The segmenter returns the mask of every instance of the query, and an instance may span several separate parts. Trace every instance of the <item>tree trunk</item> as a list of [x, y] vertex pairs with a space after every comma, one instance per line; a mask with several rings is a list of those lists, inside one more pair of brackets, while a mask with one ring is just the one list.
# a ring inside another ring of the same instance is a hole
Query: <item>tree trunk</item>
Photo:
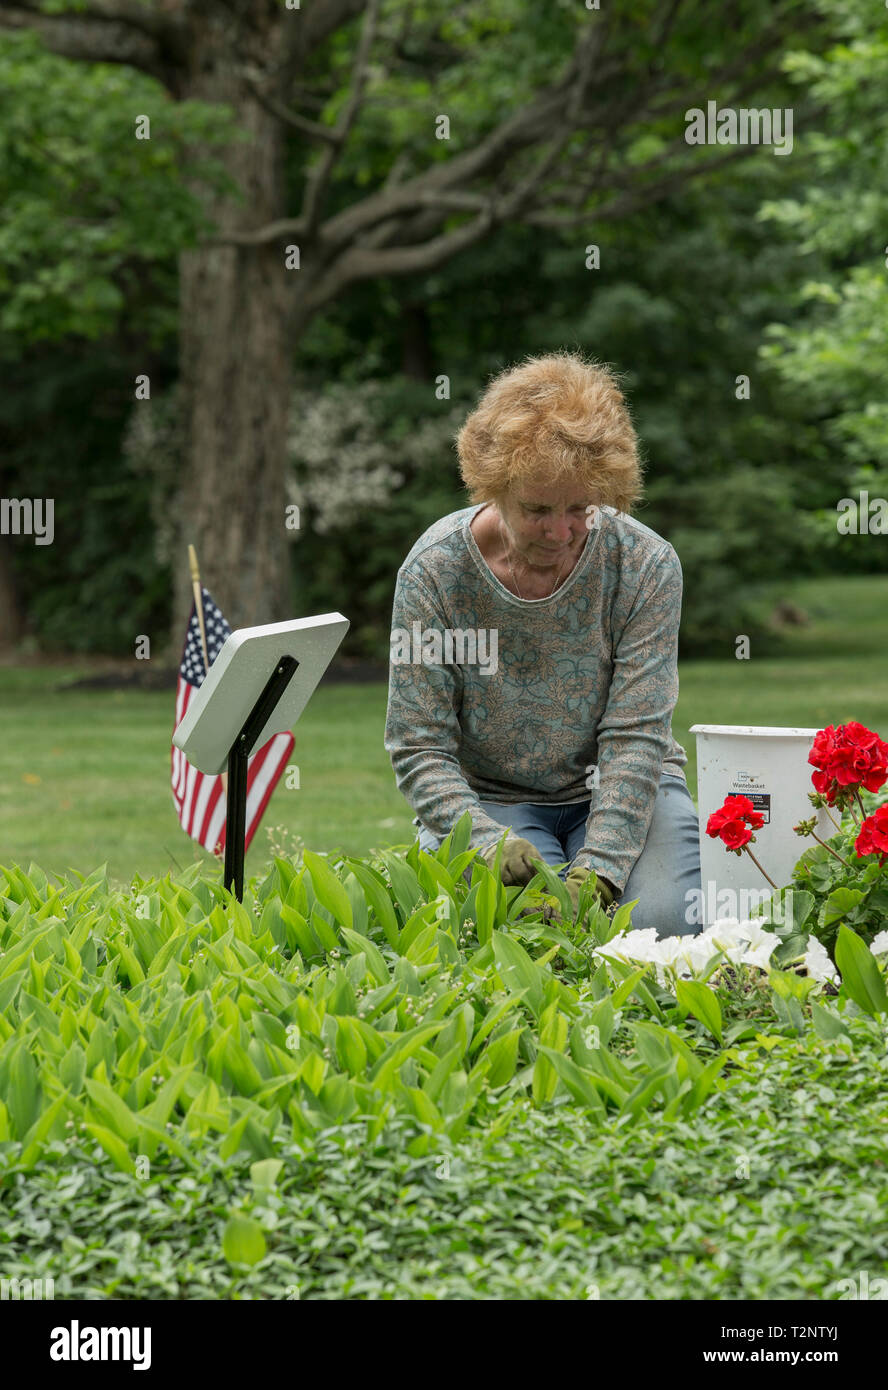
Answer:
[[[212, 247], [184, 252], [180, 259], [180, 377], [183, 393], [185, 451], [174, 574], [173, 651], [181, 644], [191, 600], [186, 544], [195, 544], [202, 577], [232, 627], [281, 621], [290, 616], [289, 550], [285, 525], [285, 465], [291, 346], [287, 339], [287, 301], [295, 294], [299, 270], [286, 270], [282, 246]], [[198, 34], [186, 96], [232, 104], [249, 139], [206, 151], [207, 155], [222, 160], [244, 193], [243, 204], [202, 191], [203, 201], [222, 233], [249, 228], [284, 214], [283, 141], [281, 123], [261, 107], [225, 65], [225, 44], [210, 31]]]

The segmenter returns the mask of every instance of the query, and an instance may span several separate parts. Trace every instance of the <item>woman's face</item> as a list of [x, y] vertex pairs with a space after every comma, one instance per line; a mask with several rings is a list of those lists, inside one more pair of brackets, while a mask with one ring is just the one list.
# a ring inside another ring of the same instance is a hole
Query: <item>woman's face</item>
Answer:
[[519, 485], [497, 504], [510, 544], [516, 548], [529, 564], [544, 567], [561, 564], [569, 553], [575, 553], [583, 547], [589, 530], [587, 523], [587, 507], [591, 501], [577, 484], [571, 482], [547, 486]]

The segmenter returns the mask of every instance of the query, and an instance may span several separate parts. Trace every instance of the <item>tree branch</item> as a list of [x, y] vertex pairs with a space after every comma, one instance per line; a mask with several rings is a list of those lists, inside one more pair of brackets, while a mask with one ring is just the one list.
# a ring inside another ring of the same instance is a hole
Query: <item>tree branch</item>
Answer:
[[547, 212], [532, 210], [518, 218], [524, 224], [549, 228], [568, 228], [627, 216], [663, 198], [703, 174], [709, 173], [760, 151], [761, 147], [756, 145], [734, 146], [728, 153], [706, 161], [699, 161], [696, 165], [675, 170], [666, 178], [652, 182], [644, 187], [623, 194], [600, 207], [574, 213]]
[[50, 15], [43, 10], [41, 0], [18, 0], [13, 8], [27, 11], [38, 17], [73, 20], [92, 19], [131, 26], [154, 38], [164, 40], [183, 35], [187, 28], [181, 16], [168, 10], [163, 11], [150, 8], [136, 0], [85, 0], [76, 8]]
[[321, 207], [333, 168], [352, 128], [362, 101], [367, 79], [370, 53], [379, 19], [380, 0], [368, 0], [361, 36], [354, 62], [350, 95], [335, 129], [335, 143], [328, 145], [316, 166], [308, 171], [306, 178], [306, 189], [300, 216], [309, 237], [313, 234], [318, 222]]
[[665, 49], [679, 10], [685, 0], [673, 0], [664, 18], [662, 24], [655, 40], [655, 47], [661, 50]]
[[322, 240], [331, 247], [348, 245], [377, 222], [395, 215], [409, 213], [421, 206], [426, 193], [441, 192], [497, 168], [517, 150], [538, 142], [551, 132], [564, 105], [563, 93], [548, 94], [536, 102], [515, 113], [472, 149], [455, 156], [406, 182], [382, 189], [327, 221], [321, 228]]
[[271, 113], [284, 123], [295, 129], [307, 137], [334, 145], [338, 145], [340, 137], [334, 128], [308, 119], [289, 109], [267, 92], [264, 86], [253, 73], [244, 72], [244, 80], [259, 102]]
[[[557, 134], [557, 143], [526, 189], [536, 186], [575, 132], [592, 72], [611, 30], [611, 14], [605, 11], [578, 42], [564, 75], [554, 84], [542, 92], [534, 102], [510, 115], [474, 147], [404, 183], [390, 184], [329, 220], [321, 229], [321, 239], [329, 248], [351, 244], [372, 225], [398, 215], [410, 214], [428, 203], [427, 195], [442, 192], [498, 169], [516, 152], [545, 142]], [[601, 84], [623, 67], [617, 60], [596, 69], [596, 86]]]
[[[627, 215], [670, 193], [686, 179], [694, 178], [740, 156], [730, 155], [690, 167], [684, 166], [658, 183], [652, 183], [620, 198], [613, 199], [601, 209], [570, 214], [541, 211], [529, 206], [519, 219], [529, 225], [552, 227], [571, 227], [588, 223], [590, 217], [596, 220]], [[772, 52], [780, 34], [776, 29], [749, 45], [739, 57], [712, 74], [710, 80], [713, 85], [747, 75], [751, 64], [766, 53]], [[692, 90], [690, 81], [682, 91], [674, 88], [667, 94], [669, 102], [659, 106], [634, 98], [636, 109], [632, 124], [686, 109], [689, 102], [698, 96], [698, 86]], [[771, 68], [762, 73], [758, 71], [735, 91], [725, 104], [731, 105], [749, 93], [759, 90], [770, 78], [776, 80], [782, 75], [779, 68]], [[672, 153], [679, 153], [685, 143], [683, 136], [644, 165], [633, 166], [632, 177], [665, 163]], [[624, 180], [619, 171], [612, 178], [602, 177], [605, 160], [598, 161], [598, 175], [593, 185], [594, 191], [599, 192], [618, 187]], [[609, 112], [604, 126], [610, 135], [618, 123]], [[671, 24], [678, 7], [676, 3], [669, 18]], [[579, 124], [587, 128], [591, 122], [584, 118]], [[623, 113], [628, 106], [624, 102], [619, 109]], [[754, 152], [759, 146], [750, 146], [748, 152]], [[813, 16], [809, 23], [819, 22]]]
[[[436, 268], [454, 255], [479, 241], [497, 225], [515, 216], [551, 168], [572, 132], [568, 127], [552, 148], [545, 150], [533, 169], [509, 191], [486, 198], [458, 191], [427, 191], [422, 197], [423, 206], [435, 217], [435, 211], [471, 208], [479, 213], [475, 219], [447, 233], [420, 244], [388, 246], [371, 246], [369, 242], [386, 240], [401, 227], [401, 219], [393, 218], [387, 223], [377, 225], [360, 247], [353, 247], [335, 260], [310, 291], [306, 303], [306, 311], [311, 315], [353, 281], [388, 274], [406, 275]], [[424, 230], [421, 226], [414, 226], [415, 235], [422, 235]]]
[[401, 181], [402, 175], [409, 165], [410, 161], [410, 154], [406, 149], [402, 149], [395, 158], [390, 168], [383, 185], [384, 189], [390, 189], [398, 185]]
[[[757, 151], [758, 146], [742, 147], [711, 160], [683, 163], [662, 179], [628, 190], [619, 168], [609, 179], [605, 168], [614, 155], [614, 132], [636, 126], [650, 114], [661, 118], [698, 100], [699, 79], [688, 78], [681, 91], [674, 87], [665, 92], [653, 71], [639, 92], [637, 80], [629, 97], [589, 114], [585, 95], [609, 30], [609, 13], [578, 42], [564, 76], [530, 105], [510, 115], [474, 147], [401, 183], [398, 161], [380, 189], [323, 224], [314, 245], [322, 272], [318, 280], [317, 303], [326, 302], [345, 285], [366, 275], [411, 273], [437, 265], [511, 215], [529, 225], [565, 228], [626, 215], [666, 196], [689, 180], [711, 172]], [[597, 177], [566, 196], [576, 211], [542, 209], [535, 202], [548, 177], [562, 159], [569, 139], [595, 123], [599, 156]], [[511, 191], [477, 192], [464, 185], [489, 172], [498, 172], [518, 151], [540, 145], [548, 146], [530, 172], [516, 182]], [[258, 245], [289, 235], [304, 237], [315, 229], [305, 214], [223, 239], [230, 243]], [[750, 67], [765, 51], [772, 52], [780, 34], [771, 30], [707, 78], [713, 86], [749, 73]], [[474, 220], [423, 245], [391, 245], [404, 228], [432, 223], [435, 228], [454, 210], [475, 212]], [[681, 152], [684, 140], [677, 140], [650, 161], [630, 171], [635, 179]], [[593, 211], [577, 205], [587, 197], [617, 188], [620, 194]], [[615, 62], [596, 66], [595, 85], [601, 87], [622, 64]], [[663, 23], [666, 30], [673, 24], [682, 0], [674, 0]], [[748, 85], [760, 89], [763, 76], [758, 72]], [[768, 70], [766, 80], [778, 74]]]
[[340, 255], [309, 291], [305, 305], [306, 313], [312, 314], [338, 295], [351, 282], [388, 274], [406, 275], [433, 269], [443, 264], [454, 255], [479, 241], [490, 232], [494, 220], [490, 209], [484, 209], [477, 218], [451, 232], [434, 238], [422, 244], [378, 249], [354, 247]]
[[237, 246], [250, 247], [265, 245], [284, 238], [304, 238], [306, 230], [305, 223], [301, 217], [281, 218], [251, 231], [240, 231], [230, 230], [217, 237], [207, 237], [201, 241], [200, 246]]
[[[706, 77], [707, 85], [713, 87], [747, 75], [751, 65], [760, 59], [774, 54], [775, 48], [779, 51], [786, 36], [779, 26], [775, 26], [746, 47], [737, 58]], [[664, 105], [648, 105], [638, 112], [638, 119], [651, 120], [674, 113], [691, 103], [697, 105], [700, 93], [699, 80], [689, 79], [681, 85], [656, 93]], [[764, 73], [756, 72], [746, 87], [746, 91], [760, 89], [769, 78], [786, 78], [779, 68], [770, 68]], [[823, 21], [820, 15], [802, 15], [797, 22], [796, 28], [801, 31], [816, 27]]]
[[34, 0], [18, 0], [17, 4], [0, 9], [0, 31], [30, 31], [40, 34], [50, 52], [79, 61], [117, 63], [131, 66], [149, 74], [167, 86], [171, 84], [172, 69], [185, 52], [187, 37], [185, 27], [177, 17], [150, 12], [126, 0], [91, 0], [89, 10], [47, 15], [40, 10]]
[[[336, 215], [320, 228], [320, 241], [328, 253], [353, 244], [359, 235], [366, 235], [377, 223], [412, 214], [427, 206], [426, 195], [447, 191], [449, 186], [491, 167], [500, 167], [511, 145], [512, 152], [540, 141], [542, 133], [554, 127], [565, 103], [565, 93], [559, 88], [547, 93], [535, 103], [518, 111], [475, 147], [403, 183], [389, 183], [356, 206]], [[293, 218], [284, 218], [249, 232], [231, 232], [213, 242], [243, 245], [262, 245], [285, 236], [304, 236], [307, 230], [307, 220], [301, 215]]]

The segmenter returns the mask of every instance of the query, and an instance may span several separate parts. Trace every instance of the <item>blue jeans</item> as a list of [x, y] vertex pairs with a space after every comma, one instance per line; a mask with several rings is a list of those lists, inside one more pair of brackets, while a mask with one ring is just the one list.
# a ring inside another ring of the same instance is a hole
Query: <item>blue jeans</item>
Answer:
[[[631, 871], [619, 904], [639, 899], [632, 910], [631, 929], [655, 928], [659, 936], [694, 936], [702, 929], [695, 919], [694, 905], [702, 894], [698, 817], [685, 780], [670, 774], [662, 774], [653, 815], [644, 846]], [[546, 864], [567, 863], [560, 876], [564, 878], [573, 859], [583, 846], [590, 801], [556, 805], [521, 803], [510, 805], [481, 800], [481, 808], [495, 820], [537, 845]], [[442, 842], [422, 825], [419, 831], [419, 848], [433, 853]]]

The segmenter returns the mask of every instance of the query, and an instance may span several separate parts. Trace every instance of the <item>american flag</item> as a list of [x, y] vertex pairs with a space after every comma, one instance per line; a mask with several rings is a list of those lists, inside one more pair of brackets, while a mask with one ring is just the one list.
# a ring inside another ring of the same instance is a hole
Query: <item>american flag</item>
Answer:
[[[203, 774], [187, 760], [183, 752], [172, 745], [171, 776], [173, 801], [182, 828], [205, 848], [216, 854], [224, 853], [226, 828], [226, 794], [224, 774]], [[248, 764], [245, 849], [249, 846], [277, 782], [294, 746], [293, 733], [277, 733], [249, 757]], [[174, 733], [206, 675], [196, 605], [193, 601], [178, 675]], [[201, 588], [208, 658], [212, 665], [231, 630], [207, 589]]]

